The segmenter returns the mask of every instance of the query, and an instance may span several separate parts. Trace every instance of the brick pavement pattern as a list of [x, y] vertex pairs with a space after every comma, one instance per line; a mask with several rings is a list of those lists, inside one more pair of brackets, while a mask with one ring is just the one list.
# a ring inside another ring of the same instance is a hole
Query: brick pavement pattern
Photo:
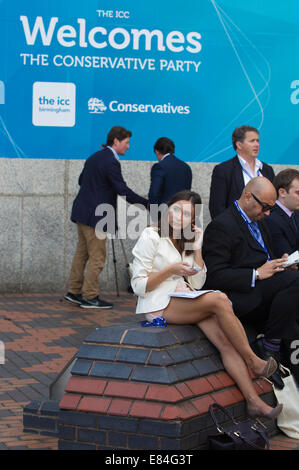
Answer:
[[[57, 438], [49, 436], [23, 432], [23, 407], [33, 400], [40, 400], [49, 397], [49, 387], [61, 371], [77, 352], [83, 340], [97, 327], [109, 326], [136, 321], [135, 312], [136, 298], [131, 294], [121, 292], [119, 298], [113, 293], [105, 292], [103, 298], [114, 302], [114, 308], [110, 310], [86, 310], [65, 301], [62, 294], [6, 294], [0, 295], [0, 340], [4, 343], [5, 353], [5, 363], [0, 365], [0, 450], [57, 450]], [[271, 439], [271, 450], [299, 450], [299, 441], [287, 437], [281, 434]]]

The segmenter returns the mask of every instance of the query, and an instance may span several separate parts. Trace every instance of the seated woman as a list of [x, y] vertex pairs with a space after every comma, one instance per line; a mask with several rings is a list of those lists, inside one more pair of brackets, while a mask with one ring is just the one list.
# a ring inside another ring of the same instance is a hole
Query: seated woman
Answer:
[[227, 296], [219, 291], [203, 291], [197, 298], [169, 297], [170, 293], [177, 291], [200, 290], [206, 279], [206, 270], [201, 252], [203, 233], [195, 224], [195, 214], [201, 204], [201, 199], [199, 195], [191, 191], [182, 191], [174, 196], [168, 203], [168, 210], [162, 216], [157, 224], [145, 228], [133, 249], [133, 272], [131, 284], [134, 292], [138, 297], [136, 313], [145, 313], [147, 319], [151, 320], [156, 317], [164, 317], [169, 324], [197, 324], [207, 337], [219, 349], [225, 369], [236, 382], [244, 396], [247, 403], [248, 414], [253, 417], [266, 417], [274, 420], [283, 408], [280, 403], [274, 408], [270, 407], [258, 396], [248, 371], [248, 367], [252, 370], [256, 377], [270, 377], [278, 367], [272, 356], [267, 362], [255, 355], [250, 346], [243, 327], [233, 311], [232, 305]]

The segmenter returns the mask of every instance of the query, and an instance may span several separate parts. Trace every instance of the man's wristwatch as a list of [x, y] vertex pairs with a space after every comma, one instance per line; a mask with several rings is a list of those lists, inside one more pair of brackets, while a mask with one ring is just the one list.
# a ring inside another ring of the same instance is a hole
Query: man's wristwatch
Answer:
[[256, 280], [259, 280], [260, 278], [260, 276], [258, 270], [257, 269], [255, 270], [256, 276]]

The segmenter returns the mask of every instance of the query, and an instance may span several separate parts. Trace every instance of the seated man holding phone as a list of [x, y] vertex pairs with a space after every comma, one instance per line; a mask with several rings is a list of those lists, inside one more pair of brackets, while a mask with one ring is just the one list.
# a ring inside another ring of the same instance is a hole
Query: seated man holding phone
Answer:
[[[269, 215], [276, 202], [276, 190], [270, 181], [263, 177], [255, 177], [245, 187], [240, 198], [222, 213], [212, 220], [205, 230], [203, 242], [203, 258], [207, 267], [207, 278], [204, 288], [209, 289], [219, 289], [227, 294], [233, 305], [235, 313], [242, 323], [261, 327], [265, 335], [263, 339], [257, 342], [257, 353], [264, 357], [273, 356], [279, 361], [279, 355], [281, 340], [299, 339], [299, 271], [287, 270], [283, 267], [288, 258], [286, 254], [279, 258], [274, 255], [271, 237], [263, 218]], [[282, 382], [278, 375], [277, 382]]]

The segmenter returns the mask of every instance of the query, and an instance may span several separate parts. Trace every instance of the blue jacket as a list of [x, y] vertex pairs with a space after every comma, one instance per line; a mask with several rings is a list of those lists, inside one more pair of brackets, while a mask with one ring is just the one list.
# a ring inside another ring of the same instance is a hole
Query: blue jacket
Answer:
[[[211, 218], [214, 218], [222, 212], [232, 204], [234, 200], [239, 199], [244, 187], [244, 179], [241, 165], [237, 155], [235, 157], [219, 164], [214, 167], [211, 180], [210, 192], [209, 207]], [[271, 166], [264, 163], [261, 172], [263, 176], [267, 178], [272, 182], [274, 178], [274, 172]]]
[[[126, 197], [127, 202], [134, 204], [141, 204], [147, 207], [148, 201], [131, 190], [126, 184], [122, 176], [120, 163], [114, 156], [112, 150], [105, 148], [95, 153], [88, 158], [80, 175], [79, 180], [80, 189], [74, 201], [72, 209], [71, 218], [72, 222], [78, 222], [93, 227], [103, 218], [107, 216], [107, 212], [96, 216], [95, 213], [97, 206], [101, 204], [109, 204], [116, 212], [117, 202], [117, 195]], [[107, 227], [102, 230], [106, 231]]]
[[[271, 234], [273, 249], [276, 258], [280, 258], [284, 253], [290, 254], [299, 249], [299, 234], [294, 227], [290, 218], [283, 210], [282, 208], [276, 205], [274, 209], [270, 215], [265, 217], [264, 221], [265, 220]], [[299, 230], [299, 211], [295, 211], [295, 220]]]
[[169, 154], [159, 162], [154, 164], [151, 170], [151, 183], [149, 193], [149, 198], [150, 204], [157, 204], [166, 203], [178, 192], [184, 190], [190, 190], [192, 183], [192, 172], [190, 166], [173, 155]]

